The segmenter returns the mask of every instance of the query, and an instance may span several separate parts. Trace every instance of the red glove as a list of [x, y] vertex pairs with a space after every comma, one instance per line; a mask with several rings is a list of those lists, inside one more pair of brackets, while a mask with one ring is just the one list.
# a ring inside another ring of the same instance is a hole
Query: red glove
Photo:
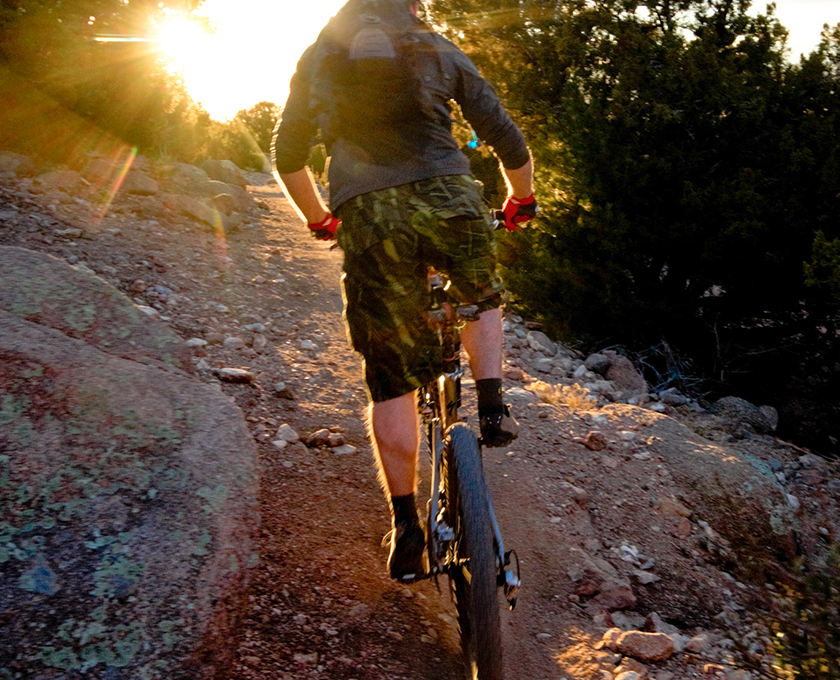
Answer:
[[510, 195], [506, 200], [501, 211], [503, 213], [505, 228], [508, 232], [514, 231], [522, 224], [533, 219], [539, 210], [533, 194], [520, 200]]
[[316, 239], [325, 241], [334, 240], [336, 232], [341, 223], [341, 221], [328, 212], [325, 218], [321, 222], [315, 223], [308, 223], [308, 227], [313, 235]]

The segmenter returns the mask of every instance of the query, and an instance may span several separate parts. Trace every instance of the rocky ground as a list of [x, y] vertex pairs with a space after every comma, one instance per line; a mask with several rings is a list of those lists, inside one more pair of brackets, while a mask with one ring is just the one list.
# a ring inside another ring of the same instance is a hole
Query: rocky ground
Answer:
[[[341, 319], [340, 252], [310, 238], [269, 175], [247, 175], [254, 206], [215, 229], [156, 198], [152, 187], [103, 200], [103, 192], [67, 191], [33, 179], [33, 172], [3, 175], [0, 181], [0, 243], [47, 252], [104, 278], [151, 314], [165, 320], [193, 348], [196, 375], [236, 399], [259, 447], [261, 486], [260, 564], [256, 569], [231, 680], [306, 679], [439, 680], [461, 678], [457, 629], [445, 582], [402, 587], [385, 577], [386, 550], [379, 544], [389, 525], [363, 425], [366, 400], [357, 359], [347, 344]], [[733, 454], [763, 463], [802, 524], [799, 549], [816, 553], [837, 539], [838, 467], [786, 442], [738, 428], [734, 431], [686, 400], [627, 392], [579, 354], [556, 346], [520, 318], [507, 313], [506, 390], [524, 430], [512, 447], [485, 451], [485, 469], [507, 545], [517, 551], [524, 585], [517, 611], [503, 614], [507, 677], [534, 680], [748, 679], [770, 674], [775, 663], [773, 632], [758, 603], [773, 602], [774, 587], [742, 580], [737, 555], [692, 501], [670, 461]], [[465, 382], [465, 414], [475, 412], [470, 381]]]

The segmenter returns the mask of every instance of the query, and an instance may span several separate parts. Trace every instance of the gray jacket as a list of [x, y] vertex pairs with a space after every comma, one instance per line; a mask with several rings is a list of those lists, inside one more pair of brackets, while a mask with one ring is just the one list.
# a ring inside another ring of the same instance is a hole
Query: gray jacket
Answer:
[[[436, 33], [428, 32], [420, 36], [428, 45], [417, 65], [437, 116], [419, 120], [408, 129], [398, 131], [387, 129], [366, 131], [367, 137], [377, 146], [376, 161], [370, 150], [341, 138], [335, 139], [328, 150], [330, 157], [328, 176], [330, 192], [330, 207], [333, 212], [345, 201], [360, 194], [439, 176], [470, 174], [470, 164], [452, 135], [450, 99], [458, 103], [466, 120], [474, 129], [478, 137], [491, 147], [506, 168], [515, 169], [523, 166], [530, 158], [523, 134], [503, 108], [493, 88], [479, 73], [467, 56], [452, 43]], [[305, 166], [318, 127], [317, 112], [313, 106], [312, 85], [319, 47], [317, 40], [301, 57], [290, 85], [290, 93], [272, 144], [273, 163], [280, 174], [296, 172]], [[383, 162], [383, 147], [387, 160]]]

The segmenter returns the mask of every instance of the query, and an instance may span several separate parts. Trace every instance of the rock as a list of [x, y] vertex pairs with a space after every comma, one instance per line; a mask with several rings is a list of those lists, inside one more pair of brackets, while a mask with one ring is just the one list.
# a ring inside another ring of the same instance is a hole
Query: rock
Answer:
[[609, 443], [605, 435], [599, 431], [593, 430], [588, 433], [584, 441], [584, 445], [589, 449], [593, 451], [599, 451], [608, 447]]
[[544, 354], [550, 357], [557, 355], [557, 345], [546, 336], [543, 332], [537, 330], [528, 331], [526, 338], [531, 348]]
[[345, 444], [332, 449], [332, 453], [335, 455], [349, 455], [357, 452], [357, 448], [349, 444]]
[[275, 438], [289, 443], [296, 442], [300, 440], [299, 434], [288, 424], [285, 423], [280, 426], [275, 434]]
[[618, 651], [618, 639], [625, 631], [618, 627], [614, 627], [609, 629], [604, 633], [600, 642], [600, 645], [614, 651]]
[[34, 172], [34, 166], [30, 158], [24, 155], [4, 151], [0, 153], [0, 173], [9, 173], [20, 177], [29, 176]]
[[324, 428], [316, 431], [304, 440], [305, 445], [310, 448], [316, 448], [322, 446], [329, 446], [330, 436], [331, 434], [329, 430]]
[[256, 352], [261, 352], [268, 347], [268, 340], [266, 336], [261, 334], [256, 334], [252, 337], [250, 345]]
[[64, 238], [73, 239], [77, 239], [81, 238], [85, 234], [81, 229], [72, 227], [70, 228], [55, 230], [53, 233], [55, 236]]
[[690, 400], [675, 388], [672, 388], [661, 392], [657, 395], [660, 401], [666, 405], [677, 406], [688, 404]]
[[629, 657], [624, 657], [621, 661], [620, 665], [615, 668], [614, 672], [616, 680], [626, 674], [631, 673], [635, 674], [636, 680], [644, 680], [648, 675], [648, 668], [636, 659]]
[[643, 625], [644, 625], [645, 619], [639, 615], [632, 613], [617, 611], [611, 613], [611, 617], [614, 625], [624, 631], [636, 629]]
[[177, 368], [192, 373], [192, 353], [178, 336], [162, 323], [153, 320], [115, 288], [101, 279], [71, 266], [59, 259], [46, 254], [13, 247], [0, 247], [0, 308], [30, 322], [53, 328], [69, 337], [79, 339], [107, 353], [140, 362]]
[[70, 193], [79, 187], [81, 180], [80, 174], [74, 171], [68, 170], [57, 170], [48, 172], [38, 176], [33, 179], [33, 188], [37, 188], [43, 191], [61, 191], [66, 193]]
[[275, 397], [289, 400], [293, 400], [294, 398], [293, 394], [288, 388], [285, 382], [281, 381], [275, 383], [273, 387], [273, 393]]
[[595, 598], [596, 603], [610, 611], [632, 608], [637, 602], [637, 598], [629, 583], [607, 581], [601, 584], [601, 590]]
[[231, 194], [224, 193], [220, 193], [210, 198], [210, 203], [220, 212], [225, 215], [229, 215], [236, 210], [236, 202]]
[[671, 517], [666, 519], [665, 524], [669, 532], [674, 536], [678, 538], [686, 538], [692, 534], [692, 526], [690, 521], [684, 517]]
[[657, 499], [657, 509], [666, 516], [690, 518], [692, 514], [691, 510], [677, 500], [669, 496], [662, 496]]
[[[672, 418], [645, 410], [647, 424], [648, 446], [653, 457], [662, 459], [663, 466], [660, 471], [673, 480], [680, 498], [685, 500], [686, 509], [691, 509], [693, 517], [701, 517], [725, 540], [715, 543], [720, 549], [733, 551], [744, 556], [753, 565], [774, 564], [780, 559], [794, 560], [797, 552], [795, 534], [799, 525], [784, 491], [768, 465], [752, 457], [748, 458], [732, 448], [724, 448], [700, 437]], [[602, 411], [617, 419], [626, 410], [635, 412], [634, 406], [613, 404], [602, 407]], [[690, 606], [686, 595], [685, 606]]]
[[588, 356], [584, 363], [587, 370], [597, 374], [604, 375], [610, 367], [611, 363], [610, 359], [603, 354], [595, 353]]
[[200, 167], [210, 179], [245, 188], [249, 184], [241, 169], [232, 162], [228, 160], [211, 160], [204, 161]]
[[255, 375], [248, 370], [236, 368], [225, 367], [223, 368], [214, 369], [214, 372], [220, 380], [233, 383], [252, 383], [255, 379]]
[[127, 173], [120, 185], [120, 191], [131, 194], [145, 196], [155, 195], [159, 192], [159, 188], [156, 182], [145, 174], [132, 170]]
[[629, 582], [607, 561], [589, 554], [576, 548], [571, 551], [576, 560], [575, 568], [569, 573], [569, 577], [576, 583], [575, 592], [579, 595], [586, 597], [595, 596], [593, 602], [595, 606], [611, 611], [630, 608], [635, 605], [636, 599]]
[[212, 227], [222, 229], [221, 217], [218, 211], [206, 205], [193, 197], [176, 194], [166, 194], [162, 197], [163, 205], [177, 214], [184, 215]]
[[642, 680], [643, 676], [635, 671], [623, 671], [614, 676], [614, 680]]
[[586, 507], [588, 503], [589, 497], [587, 491], [568, 482], [562, 480], [558, 482], [558, 488], [562, 489], [568, 492], [581, 507]]
[[209, 179], [208, 174], [203, 170], [193, 165], [184, 163], [174, 163], [167, 166], [160, 167], [160, 174], [177, 187], [186, 190], [190, 190], [197, 184]]
[[[255, 447], [240, 412], [225, 395], [161, 360], [144, 359], [140, 351], [113, 352], [104, 338], [119, 338], [121, 311], [134, 306], [127, 300], [120, 302], [105, 288], [89, 288], [83, 284], [66, 304], [66, 314], [45, 308], [65, 290], [46, 285], [28, 289], [11, 307], [19, 316], [0, 310], [0, 387], [4, 396], [0, 435], [6, 492], [0, 495], [0, 514], [4, 522], [0, 586], [0, 659], [20, 677], [187, 677], [207, 680], [228, 675], [245, 607], [259, 521]], [[143, 322], [158, 332], [153, 319], [131, 320], [139, 338]], [[79, 336], [72, 337], [45, 323], [53, 318]], [[118, 316], [105, 318], [99, 313], [107, 307]], [[67, 265], [50, 260], [53, 269]], [[44, 626], [30, 625], [38, 621], [54, 622]], [[53, 282], [48, 269], [43, 281]], [[5, 282], [0, 295], [9, 293]]]
[[650, 585], [657, 582], [661, 580], [660, 577], [650, 572], [641, 570], [635, 570], [631, 573], [641, 585]]
[[235, 350], [239, 350], [243, 349], [246, 345], [245, 341], [240, 338], [231, 336], [226, 338], [223, 342], [224, 349]]
[[332, 448], [334, 448], [346, 444], [346, 438], [344, 434], [339, 432], [329, 432], [327, 444]]
[[610, 366], [604, 376], [607, 380], [614, 382], [617, 388], [628, 398], [648, 393], [648, 384], [643, 377], [636, 369], [630, 360], [626, 357], [622, 356], [611, 350], [606, 350], [602, 353], [610, 360]]
[[775, 432], [778, 427], [779, 419], [779, 415], [777, 409], [769, 405], [763, 405], [758, 408], [764, 416], [770, 428], [770, 432]]
[[197, 196], [204, 199], [211, 200], [220, 195], [225, 195], [229, 197], [235, 209], [244, 212], [254, 208], [255, 203], [246, 190], [238, 186], [214, 180], [209, 180], [195, 184], [193, 190]]
[[692, 653], [699, 654], [705, 651], [710, 645], [712, 641], [709, 633], [701, 633], [691, 638], [685, 645], [685, 651]]
[[751, 426], [757, 433], [767, 434], [775, 430], [775, 426], [760, 408], [739, 397], [727, 396], [716, 401], [709, 407], [709, 412], [723, 419], [729, 428], [735, 428], [745, 425]]
[[621, 634], [616, 641], [617, 651], [640, 661], [647, 663], [667, 660], [674, 652], [674, 644], [672, 639], [664, 633], [650, 633], [639, 631], [628, 631]]

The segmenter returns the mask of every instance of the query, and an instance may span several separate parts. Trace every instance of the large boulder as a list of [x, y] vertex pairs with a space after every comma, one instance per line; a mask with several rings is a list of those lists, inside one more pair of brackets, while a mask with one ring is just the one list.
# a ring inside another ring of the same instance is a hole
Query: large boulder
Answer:
[[28, 321], [53, 328], [70, 337], [77, 338], [108, 353], [141, 362], [172, 366], [188, 372], [192, 370], [191, 354], [182, 341], [163, 324], [152, 320], [118, 290], [103, 280], [50, 255], [15, 247], [0, 247], [0, 308]]
[[[10, 676], [48, 680], [93, 677], [121, 680], [159, 677], [188, 679], [225, 678], [236, 647], [236, 630], [244, 609], [258, 521], [256, 451], [239, 409], [221, 392], [165, 362], [153, 346], [143, 362], [137, 353], [114, 351], [104, 339], [113, 336], [92, 333], [73, 336], [44, 324], [57, 315], [26, 313], [32, 307], [22, 304], [10, 311], [0, 310], [0, 665]], [[93, 310], [89, 316], [105, 325], [89, 288], [75, 294]], [[44, 284], [42, 298], [53, 295]]]
[[147, 175], [142, 172], [131, 170], [125, 176], [120, 186], [120, 190], [129, 194], [145, 196], [155, 195], [159, 192], [159, 188], [156, 182]]
[[202, 163], [201, 167], [211, 179], [230, 184], [236, 185], [243, 188], [247, 186], [248, 182], [241, 169], [232, 162], [228, 160], [214, 160], [210, 159]]
[[35, 170], [33, 163], [27, 156], [10, 152], [2, 151], [0, 154], [0, 174], [7, 174], [15, 176], [28, 176], [33, 174]]
[[[798, 523], [786, 493], [779, 483], [769, 465], [734, 448], [721, 446], [696, 435], [686, 426], [667, 416], [647, 411], [645, 432], [651, 453], [662, 459], [664, 467], [693, 509], [692, 520], [705, 521], [716, 536], [724, 539], [718, 547], [740, 557], [739, 564], [756, 575], [777, 561], [790, 564], [795, 560]], [[604, 408], [605, 413], [619, 417], [636, 407], [625, 405], [610, 405]]]
[[606, 379], [615, 383], [616, 387], [623, 392], [627, 399], [637, 396], [646, 394], [649, 387], [645, 379], [628, 358], [612, 350], [605, 350], [602, 354], [607, 358], [610, 364], [603, 374]]
[[759, 407], [739, 397], [731, 396], [726, 396], [714, 402], [709, 408], [709, 412], [723, 419], [726, 426], [733, 429], [747, 425], [753, 428], [756, 433], [766, 434], [774, 432], [778, 424], [778, 415], [773, 407]]
[[198, 221], [215, 228], [222, 228], [222, 217], [218, 210], [206, 205], [199, 200], [190, 196], [177, 194], [166, 194], [162, 196], [163, 205], [174, 213], [187, 216], [194, 220]]
[[209, 177], [205, 171], [195, 166], [184, 163], [173, 163], [173, 164], [162, 166], [159, 170], [162, 179], [181, 190], [189, 192], [197, 184], [209, 180]]
[[195, 184], [194, 190], [197, 195], [203, 198], [211, 199], [220, 195], [228, 195], [234, 202], [236, 209], [243, 212], [255, 208], [256, 204], [246, 190], [238, 186], [214, 180]]

